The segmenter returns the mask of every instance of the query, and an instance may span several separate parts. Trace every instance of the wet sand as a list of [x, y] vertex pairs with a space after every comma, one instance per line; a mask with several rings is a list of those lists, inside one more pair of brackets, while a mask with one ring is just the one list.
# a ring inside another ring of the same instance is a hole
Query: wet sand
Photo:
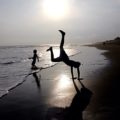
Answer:
[[119, 88], [120, 70], [119, 72], [120, 66], [118, 62], [120, 60], [120, 47], [115, 45], [98, 45], [94, 45], [90, 47], [98, 47], [96, 48], [109, 51], [103, 54], [111, 61], [107, 67], [103, 68], [100, 74], [95, 74], [93, 79], [89, 78], [89, 79], [80, 80], [85, 87], [81, 93], [82, 84], [77, 80], [72, 81], [69, 76], [71, 76], [70, 72], [70, 68], [63, 63], [60, 63], [50, 69], [44, 70], [39, 73], [32, 75], [28, 76], [23, 84], [10, 91], [10, 93], [0, 99], [0, 119], [3, 120], [59, 120], [113, 120], [120, 119], [119, 115], [120, 111], [120, 97], [119, 92], [120, 86]]
[[104, 50], [108, 50], [102, 55], [105, 55], [107, 59], [111, 60], [110, 61], [109, 65], [105, 68], [104, 69], [101, 75], [102, 76], [98, 76], [97, 79], [100, 79], [96, 86], [94, 86], [94, 90], [92, 91], [95, 91], [94, 98], [93, 96], [93, 101], [91, 101], [91, 105], [89, 107], [89, 111], [91, 111], [90, 113], [94, 120], [116, 120], [120, 119], [120, 93], [119, 95], [120, 87], [120, 63], [119, 65], [120, 57], [120, 47], [119, 45], [109, 44], [104, 45], [100, 43], [101, 44], [90, 45], [99, 49]]

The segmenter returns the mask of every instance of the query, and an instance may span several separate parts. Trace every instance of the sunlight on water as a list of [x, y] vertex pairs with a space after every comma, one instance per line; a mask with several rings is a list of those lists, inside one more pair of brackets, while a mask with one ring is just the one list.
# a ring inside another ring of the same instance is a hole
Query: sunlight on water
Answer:
[[[75, 54], [79, 51], [72, 49], [68, 48], [64, 48], [66, 53], [67, 53], [68, 56], [70, 56]], [[53, 47], [53, 51], [55, 59], [57, 57], [59, 57], [60, 53], [60, 48], [58, 47]], [[50, 54], [48, 53], [49, 58], [50, 56]]]
[[58, 58], [60, 54], [60, 50], [56, 48], [54, 49], [53, 50], [55, 59], [57, 56]]
[[[46, 73], [45, 77], [49, 77], [48, 75], [50, 74], [55, 74], [55, 78], [51, 78], [49, 79], [54, 79], [57, 81], [54, 88], [54, 92], [52, 93], [57, 93], [61, 96], [64, 92], [65, 90], [70, 91], [71, 88], [73, 84], [71, 79], [70, 78], [71, 76], [69, 68], [65, 65], [60, 65], [60, 68], [56, 69], [56, 73], [52, 73], [50, 67], [53, 67], [58, 64], [55, 62], [51, 62], [51, 58], [50, 51], [46, 52], [50, 45], [46, 46], [31, 46], [5, 47], [4, 48], [0, 47], [0, 68], [3, 68], [1, 69], [0, 70], [0, 97], [8, 93], [10, 89], [16, 86], [20, 83], [23, 83], [24, 79], [24, 77], [30, 73], [31, 71], [31, 65], [32, 59], [27, 59], [30, 58], [33, 56], [33, 50], [36, 49], [37, 51], [38, 56], [40, 57], [39, 62], [37, 60], [36, 65], [39, 67], [41, 67], [45, 69], [49, 68], [50, 72], [49, 74]], [[67, 54], [70, 58], [70, 59], [79, 61], [82, 63], [81, 68], [81, 77], [85, 79], [89, 79], [89, 77], [91, 78], [93, 74], [93, 78], [94, 76], [94, 74], [99, 74], [101, 73], [96, 71], [99, 71], [97, 70], [104, 67], [108, 62], [104, 57], [100, 55], [103, 51], [98, 50], [94, 48], [82, 46], [64, 46], [64, 48]], [[59, 57], [60, 51], [59, 46], [53, 45], [54, 58]], [[59, 72], [57, 75], [58, 70]], [[62, 71], [62, 74], [60, 73]]]
[[64, 89], [68, 87], [66, 86], [69, 86], [71, 82], [70, 81], [69, 77], [67, 75], [63, 74], [62, 74], [59, 76], [60, 78], [58, 82], [58, 89]]

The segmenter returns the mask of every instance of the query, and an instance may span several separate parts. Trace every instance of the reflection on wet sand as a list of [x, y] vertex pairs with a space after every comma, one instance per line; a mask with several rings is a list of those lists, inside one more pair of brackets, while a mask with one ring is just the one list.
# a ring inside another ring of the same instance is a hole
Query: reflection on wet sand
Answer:
[[79, 81], [81, 85], [82, 86], [80, 90], [79, 89], [76, 84], [74, 80], [73, 79], [73, 84], [75, 88], [76, 92], [75, 96], [73, 98], [71, 103], [69, 107], [63, 108], [57, 107], [49, 108], [47, 114], [46, 120], [54, 120], [52, 119], [59, 120], [83, 120], [83, 111], [85, 110], [89, 103], [92, 96], [92, 92], [87, 88], [84, 85], [81, 81]]
[[58, 88], [56, 89], [63, 89], [67, 88], [67, 85], [68, 87], [71, 83], [70, 79], [69, 78], [66, 74], [61, 74], [60, 76], [59, 74], [59, 79], [56, 87]]
[[36, 72], [35, 72], [32, 74], [35, 79], [36, 83], [38, 88], [40, 88], [40, 81], [41, 75], [39, 78]]

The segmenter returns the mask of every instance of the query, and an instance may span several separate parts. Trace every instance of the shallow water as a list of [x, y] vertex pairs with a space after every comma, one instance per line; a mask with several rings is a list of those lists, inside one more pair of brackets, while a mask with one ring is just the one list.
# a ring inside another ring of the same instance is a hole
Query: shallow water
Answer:
[[[0, 88], [0, 97], [8, 93], [10, 89], [14, 88], [15, 87], [24, 82], [26, 76], [30, 74], [32, 72], [30, 68], [31, 68], [31, 64], [32, 60], [27, 58], [32, 57], [33, 53], [32, 51], [35, 49], [37, 49], [39, 57], [40, 57], [40, 62], [36, 64], [38, 65], [36, 66], [42, 67], [46, 69], [51, 66], [56, 65], [56, 63], [52, 63], [50, 59], [50, 55], [49, 52], [46, 52], [46, 49], [48, 49], [50, 45], [45, 45], [41, 46], [20, 46], [4, 47], [0, 47]], [[107, 65], [108, 61], [102, 54], [100, 53], [105, 52], [92, 47], [81, 46], [79, 45], [68, 45], [70, 46], [65, 46], [65, 49], [66, 51], [70, 57], [70, 59], [72, 59], [80, 61], [82, 65], [81, 66], [81, 71], [82, 77], [88, 79], [89, 77], [93, 77], [93, 75], [99, 73], [95, 71], [99, 70], [98, 69], [102, 68]], [[59, 56], [59, 47], [55, 45], [54, 44], [54, 49], [55, 57]]]

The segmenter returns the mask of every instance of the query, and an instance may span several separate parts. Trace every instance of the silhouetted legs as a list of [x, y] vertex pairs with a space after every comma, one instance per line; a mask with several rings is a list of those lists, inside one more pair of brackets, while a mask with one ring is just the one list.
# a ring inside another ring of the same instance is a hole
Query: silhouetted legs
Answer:
[[64, 40], [65, 32], [64, 32], [61, 30], [58, 31], [60, 32], [62, 36], [60, 46], [60, 56], [56, 58], [54, 58], [54, 55], [52, 47], [51, 47], [48, 49], [46, 50], [51, 52], [51, 61], [54, 62], [58, 62], [65, 61], [69, 60], [68, 56], [64, 50], [63, 45], [64, 47]]
[[[76, 78], [75, 76], [74, 78], [73, 67], [71, 67], [71, 71], [72, 79], [76, 79]], [[78, 66], [77, 70], [78, 78], [77, 79], [80, 80], [80, 71]]]
[[51, 61], [54, 62], [58, 62], [62, 61], [61, 57], [54, 58], [53, 48], [51, 47], [46, 51], [50, 51], [51, 57]]
[[61, 37], [60, 50], [60, 56], [63, 62], [67, 62], [69, 59], [69, 58], [65, 51], [63, 47], [64, 45], [65, 36], [65, 32], [61, 30], [58, 31], [61, 33], [62, 37]]
[[60, 46], [60, 48], [63, 48], [64, 44], [64, 40], [65, 32], [64, 32], [61, 30], [58, 31], [60, 32], [62, 36]]

